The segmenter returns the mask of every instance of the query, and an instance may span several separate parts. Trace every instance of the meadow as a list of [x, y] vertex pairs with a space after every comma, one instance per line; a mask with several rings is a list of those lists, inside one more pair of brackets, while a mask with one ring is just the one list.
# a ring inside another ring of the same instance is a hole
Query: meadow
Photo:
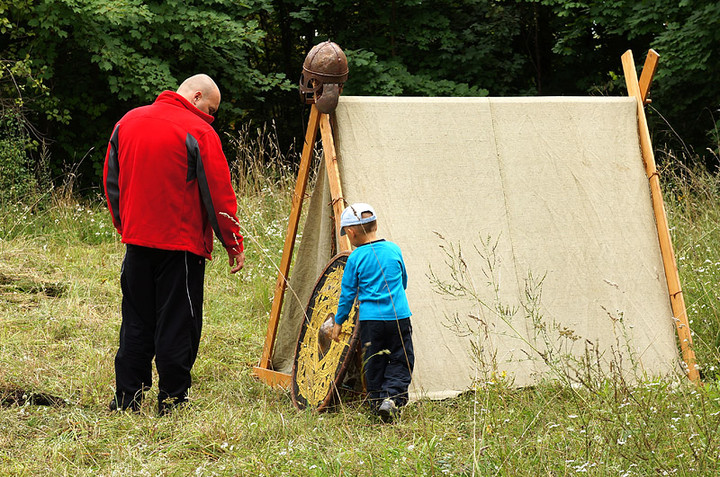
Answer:
[[230, 275], [221, 249], [207, 266], [203, 337], [193, 375], [190, 406], [158, 418], [152, 391], [138, 414], [108, 412], [114, 384], [113, 358], [117, 347], [120, 300], [119, 273], [124, 250], [100, 195], [80, 198], [68, 186], [28, 200], [2, 202], [0, 212], [0, 475], [274, 476], [501, 475], [716, 475], [720, 459], [720, 390], [720, 334], [720, 178], [702, 168], [681, 166], [669, 152], [659, 157], [666, 205], [703, 383], [698, 387], [681, 376], [631, 385], [616, 376], [601, 377], [590, 386], [565, 386], [556, 381], [518, 390], [501, 375], [485, 379], [459, 397], [443, 401], [420, 400], [409, 405], [395, 424], [383, 424], [360, 403], [349, 401], [328, 412], [296, 411], [287, 392], [270, 389], [250, 376], [262, 348], [294, 182], [293, 172], [276, 162], [271, 166], [245, 158], [234, 171], [239, 197], [239, 214], [248, 245], [246, 267], [238, 276]]

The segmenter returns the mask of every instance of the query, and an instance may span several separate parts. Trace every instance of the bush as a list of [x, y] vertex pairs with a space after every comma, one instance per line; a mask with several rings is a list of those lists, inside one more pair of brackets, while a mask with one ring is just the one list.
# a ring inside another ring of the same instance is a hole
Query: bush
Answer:
[[32, 143], [23, 127], [22, 118], [16, 113], [12, 112], [0, 114], [0, 201], [14, 201], [25, 196], [36, 188], [37, 184], [29, 153]]

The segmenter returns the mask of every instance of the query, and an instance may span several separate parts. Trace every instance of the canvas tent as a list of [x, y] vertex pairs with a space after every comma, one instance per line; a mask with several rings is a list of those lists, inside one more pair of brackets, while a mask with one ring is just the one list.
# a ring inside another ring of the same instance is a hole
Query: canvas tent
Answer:
[[[487, 365], [522, 387], [553, 376], [541, 353], [551, 351], [582, 356], [590, 348], [608, 370], [612, 360], [621, 365], [628, 377], [665, 375], [680, 372], [673, 313], [638, 131], [638, 103], [635, 97], [438, 98], [342, 97], [334, 114], [335, 145], [344, 201], [371, 203], [379, 213], [379, 234], [401, 246], [409, 274], [408, 298], [412, 307], [416, 361], [411, 392], [414, 397], [444, 398], [466, 390], [474, 380], [487, 375]], [[276, 372], [290, 373], [298, 332], [314, 281], [335, 252], [333, 200], [323, 170], [312, 195], [270, 362]], [[441, 285], [452, 283], [458, 268], [466, 267], [458, 283], [473, 288], [477, 296], [454, 300]], [[480, 360], [472, 351], [483, 348]], [[514, 310], [503, 314], [498, 309]]]

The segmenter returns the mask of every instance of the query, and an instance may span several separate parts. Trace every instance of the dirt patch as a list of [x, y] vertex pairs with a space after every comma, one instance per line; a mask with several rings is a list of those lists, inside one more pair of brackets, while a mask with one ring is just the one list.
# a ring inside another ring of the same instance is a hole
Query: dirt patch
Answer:
[[16, 405], [21, 406], [27, 404], [41, 406], [48, 406], [57, 407], [64, 406], [65, 402], [63, 399], [46, 393], [34, 392], [17, 388], [0, 388], [0, 406], [7, 407]]
[[59, 282], [49, 282], [35, 279], [31, 277], [18, 275], [19, 276], [13, 276], [0, 272], [0, 293], [11, 293], [42, 294], [51, 297], [61, 297], [67, 290], [67, 285]]

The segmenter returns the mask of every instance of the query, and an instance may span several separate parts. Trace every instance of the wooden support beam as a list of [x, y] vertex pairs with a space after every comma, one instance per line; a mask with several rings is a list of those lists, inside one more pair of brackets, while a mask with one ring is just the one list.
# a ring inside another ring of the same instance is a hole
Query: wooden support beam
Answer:
[[345, 201], [343, 196], [338, 164], [330, 118], [329, 114], [322, 114], [320, 121], [320, 128], [326, 167], [334, 215], [336, 231], [336, 236], [338, 239], [338, 252], [351, 251], [351, 245], [347, 236], [340, 236], [340, 221], [342, 212], [345, 207]]
[[259, 364], [253, 371], [255, 376], [273, 387], [285, 382], [289, 383], [290, 376], [286, 374], [272, 371], [271, 357], [276, 337], [278, 324], [284, 296], [289, 278], [289, 271], [307, 184], [321, 115], [313, 103], [311, 109], [303, 147], [296, 185], [292, 200], [292, 205], [281, 263], [278, 269], [278, 273], [266, 336]]
[[[687, 367], [686, 371], [688, 378], [694, 382], [700, 382], [685, 303], [680, 283], [678, 271], [673, 248], [657, 170], [644, 108], [644, 102], [643, 95], [647, 95], [647, 90], [643, 93], [638, 78], [632, 53], [629, 49], [621, 57], [629, 96], [635, 97], [637, 101], [638, 131], [643, 161], [649, 182], [658, 235], [670, 300], [683, 359]], [[653, 52], [654, 60], [648, 59], [653, 72], [657, 65], [657, 53]], [[643, 70], [646, 88], [648, 88], [652, 80], [652, 75], [646, 76]]]
[[291, 375], [279, 372], [269, 369], [258, 366], [253, 368], [253, 373], [259, 380], [273, 388], [277, 388], [290, 389], [292, 382]]
[[658, 65], [659, 55], [654, 49], [650, 49], [646, 58], [639, 81], [639, 87], [641, 98], [644, 104], [648, 104], [652, 101], [647, 97]]

